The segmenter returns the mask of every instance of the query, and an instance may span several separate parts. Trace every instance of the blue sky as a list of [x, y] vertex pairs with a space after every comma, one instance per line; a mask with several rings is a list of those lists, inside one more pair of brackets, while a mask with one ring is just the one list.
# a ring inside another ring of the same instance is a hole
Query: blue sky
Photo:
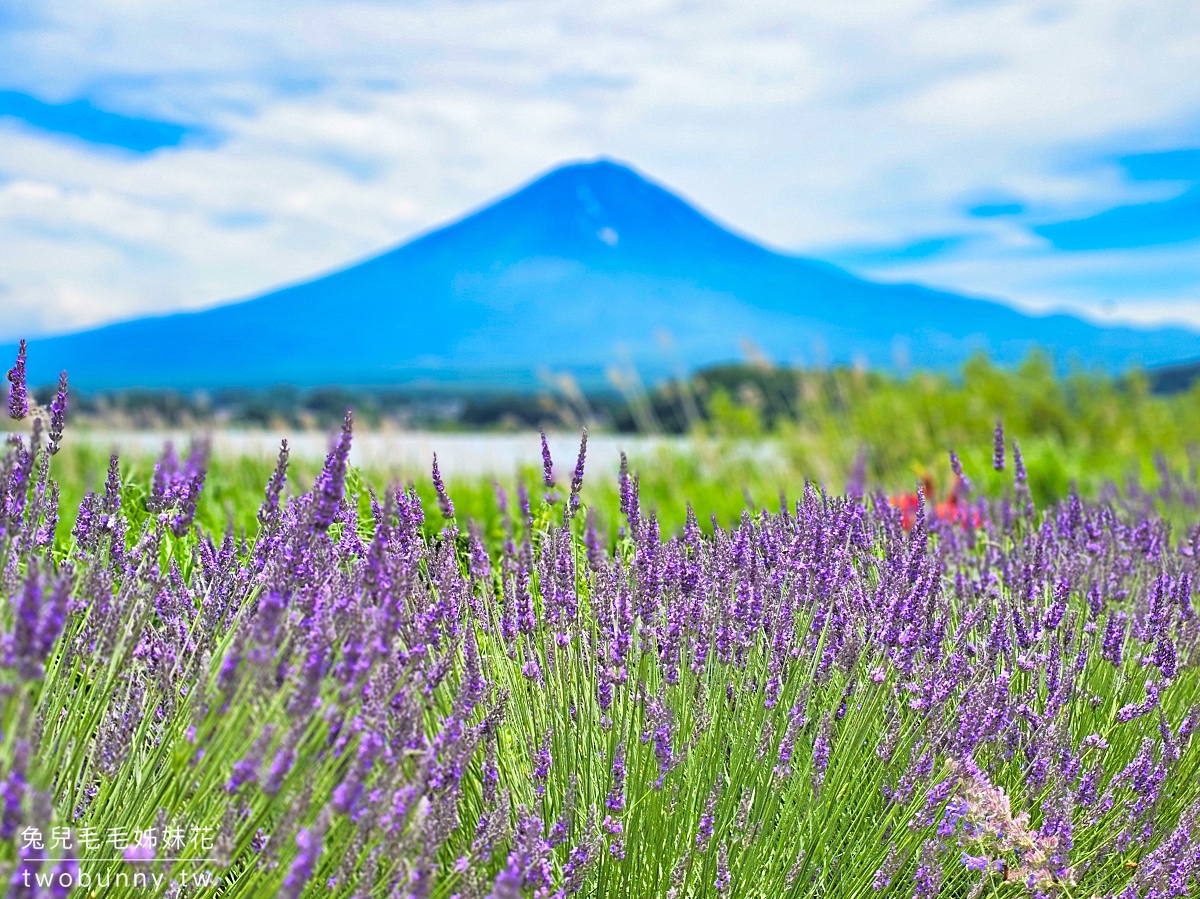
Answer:
[[829, 259], [875, 279], [912, 280], [1039, 309], [1070, 308], [1101, 320], [1200, 322], [1200, 10], [1194, 0], [949, 0], [798, 4], [793, 1], [620, 0], [599, 4], [514, 0], [153, 3], [148, 0], [0, 1], [0, 338], [68, 330], [118, 318], [212, 305], [315, 274], [389, 246], [473, 207], [561, 161], [605, 155], [628, 161], [739, 230], [787, 251]]
[[86, 98], [54, 103], [22, 91], [0, 90], [0, 118], [27, 126], [34, 132], [57, 137], [75, 138], [83, 144], [99, 147], [112, 147], [128, 151], [133, 154], [146, 154], [169, 147], [179, 146], [185, 138], [197, 130], [178, 123], [126, 115], [99, 108]]

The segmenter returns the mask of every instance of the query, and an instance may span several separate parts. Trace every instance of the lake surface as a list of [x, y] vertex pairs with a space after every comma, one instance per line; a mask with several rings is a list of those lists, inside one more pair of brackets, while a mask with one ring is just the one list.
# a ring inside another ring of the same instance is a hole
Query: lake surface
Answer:
[[[506, 476], [526, 467], [542, 467], [540, 440], [538, 432], [500, 433], [393, 432], [355, 433], [352, 444], [351, 461], [355, 466], [411, 473], [428, 472], [436, 451], [440, 469], [447, 475]], [[293, 458], [322, 459], [329, 450], [332, 436], [323, 433], [217, 430], [210, 433], [214, 454], [223, 457], [276, 457], [282, 439], [287, 438]], [[591, 474], [618, 472], [622, 450], [632, 459], [649, 459], [663, 449], [687, 450], [691, 444], [687, 438], [608, 434], [591, 434], [588, 441], [587, 468]], [[185, 452], [192, 435], [183, 431], [69, 430], [65, 442], [85, 443], [105, 452], [114, 450], [124, 455], [158, 455], [168, 440], [181, 452]], [[560, 481], [574, 468], [580, 436], [564, 432], [547, 435]]]

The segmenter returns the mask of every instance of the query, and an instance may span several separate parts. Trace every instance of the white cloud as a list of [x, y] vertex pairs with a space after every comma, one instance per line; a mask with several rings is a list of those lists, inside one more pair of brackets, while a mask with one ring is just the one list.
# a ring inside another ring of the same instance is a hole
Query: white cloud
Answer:
[[1021, 308], [1037, 312], [1070, 311], [1101, 322], [1174, 323], [1200, 330], [1200, 241], [1138, 249], [1133, 253], [1117, 250], [1057, 253], [1022, 233], [1008, 241], [1001, 239], [975, 246], [969, 242], [942, 257], [877, 264], [867, 268], [880, 280], [914, 282], [936, 287], [959, 289], [976, 297], [1002, 298]]
[[[540, 0], [475, 2], [165, 3], [142, 0], [59, 0], [30, 8], [21, 23], [0, 31], [0, 84], [58, 100], [83, 95], [118, 111], [201, 123], [223, 139], [134, 158], [40, 136], [0, 119], [0, 334], [69, 329], [117, 317], [215, 304], [338, 266], [453, 217], [565, 158], [606, 154], [631, 161], [745, 232], [800, 252], [847, 244], [898, 243], [936, 234], [988, 234], [971, 252], [906, 267], [899, 272], [972, 293], [1005, 296], [1029, 305], [1094, 304], [1107, 297], [1086, 286], [1110, 269], [1134, 276], [1162, 254], [1062, 254], [1014, 247], [1008, 224], [967, 221], [961, 207], [986, 192], [1026, 197], [1049, 216], [1081, 214], [1140, 195], [1112, 169], [1079, 160], [1200, 140], [1200, 8], [1193, 0], [963, 3], [886, 0], [820, 4], [630, 0], [588, 5]], [[1146, 292], [1123, 291], [1131, 315], [1161, 314], [1200, 323], [1200, 295], [1149, 280]], [[1188, 266], [1180, 251], [1163, 250], [1173, 266]]]

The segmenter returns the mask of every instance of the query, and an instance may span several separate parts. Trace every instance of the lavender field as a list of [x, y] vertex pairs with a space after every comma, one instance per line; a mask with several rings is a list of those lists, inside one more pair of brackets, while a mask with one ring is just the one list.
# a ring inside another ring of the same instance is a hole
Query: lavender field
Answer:
[[[104, 487], [84, 497], [67, 533], [54, 474], [63, 437], [66, 383], [48, 409], [30, 408], [21, 360], [10, 374], [9, 414], [34, 420], [30, 435], [9, 438], [0, 467], [3, 683], [0, 708], [0, 849], [11, 896], [466, 897], [1178, 897], [1200, 890], [1198, 621], [1192, 595], [1200, 564], [1200, 527], [1167, 523], [1195, 513], [1192, 483], [1152, 492], [1123, 490], [1035, 505], [1020, 451], [998, 425], [987, 470], [965, 470], [954, 454], [955, 502], [901, 501], [854, 483], [844, 496], [811, 485], [777, 512], [751, 508], [726, 525], [682, 511], [677, 531], [641, 502], [637, 472], [618, 474], [619, 527], [603, 527], [585, 501], [586, 433], [569, 478], [560, 476], [545, 444], [542, 479], [494, 496], [494, 514], [476, 521], [459, 512], [434, 459], [425, 503], [409, 485], [374, 490], [350, 467], [351, 415], [312, 482], [290, 475], [287, 449], [264, 484], [253, 529], [221, 531], [195, 517], [209, 483], [207, 453], [164, 454], [145, 485], [125, 483], [115, 457]], [[971, 488], [985, 478], [1007, 485], [997, 498]]]

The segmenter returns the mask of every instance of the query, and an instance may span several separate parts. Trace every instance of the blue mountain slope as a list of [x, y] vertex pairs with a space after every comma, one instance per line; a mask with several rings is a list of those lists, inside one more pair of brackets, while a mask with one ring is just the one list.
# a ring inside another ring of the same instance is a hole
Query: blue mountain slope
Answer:
[[[955, 365], [980, 347], [1002, 362], [1016, 361], [1036, 342], [1089, 364], [1115, 368], [1137, 361], [1150, 364], [1200, 355], [1200, 335], [1178, 329], [1101, 328], [1067, 316], [1031, 317], [996, 303], [905, 285], [882, 285], [861, 280], [831, 265], [782, 255], [727, 231], [675, 196], [622, 165], [603, 161], [561, 167], [479, 212], [348, 269], [253, 299], [202, 312], [136, 320], [76, 334], [34, 341], [30, 349], [31, 376], [48, 382], [61, 366], [83, 387], [260, 385], [265, 384], [468, 382], [515, 386], [535, 383], [538, 368], [571, 369], [585, 382], [600, 382], [606, 365], [630, 358], [645, 377], [663, 374], [681, 361], [689, 366], [738, 358], [747, 337], [774, 359], [891, 365], [896, 338], [904, 338], [913, 364], [941, 368]], [[673, 336], [674, 357], [664, 355], [660, 335], [664, 330]]]

